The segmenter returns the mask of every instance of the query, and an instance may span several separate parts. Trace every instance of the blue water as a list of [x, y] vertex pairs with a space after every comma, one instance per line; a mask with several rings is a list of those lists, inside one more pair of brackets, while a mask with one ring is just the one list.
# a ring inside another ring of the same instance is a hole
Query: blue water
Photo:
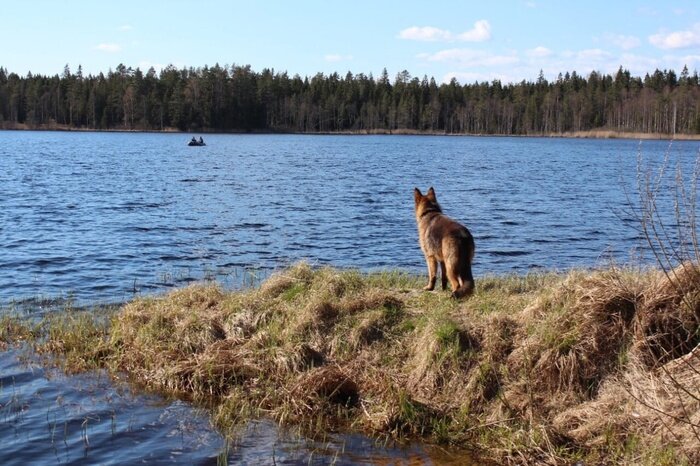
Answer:
[[[593, 266], [609, 255], [626, 260], [640, 245], [636, 223], [623, 212], [627, 203], [623, 187], [634, 187], [638, 154], [657, 162], [669, 149], [668, 141], [656, 141], [448, 137], [385, 136], [208, 135], [206, 147], [187, 147], [185, 134], [155, 134], [30, 132], [0, 132], [0, 302], [43, 296], [69, 295], [84, 303], [123, 301], [136, 293], [150, 293], [206, 277], [236, 283], [246, 269], [269, 270], [305, 258], [313, 263], [364, 269], [399, 268], [423, 273], [424, 263], [418, 246], [413, 213], [413, 188], [434, 186], [444, 211], [469, 226], [476, 240], [475, 275], [516, 272], [536, 267], [564, 269], [576, 266]], [[670, 151], [692, 161], [700, 142], [674, 142]]]
[[[639, 168], [658, 167], [666, 156], [689, 174], [700, 150], [700, 142], [477, 137], [387, 136], [208, 135], [206, 147], [187, 147], [188, 134], [23, 132], [0, 132], [0, 303], [11, 308], [19, 305], [37, 308], [67, 298], [80, 305], [122, 302], [138, 294], [154, 294], [195, 280], [216, 279], [231, 288], [258, 281], [275, 269], [305, 258], [312, 263], [371, 270], [395, 267], [424, 275], [425, 265], [418, 245], [413, 210], [413, 188], [434, 186], [445, 213], [469, 226], [476, 241], [475, 277], [504, 273], [605, 265], [609, 262], [649, 262], [651, 258], [630, 208], [636, 203]], [[16, 353], [0, 354], [0, 431], [4, 454], [22, 463], [24, 450], [48, 463], [110, 462], [116, 449], [132, 451], [131, 461], [140, 458], [153, 462], [213, 462], [224, 447], [219, 436], [196, 411], [183, 404], [167, 404], [140, 394], [124, 394], [109, 382], [99, 383], [92, 400], [111, 399], [115, 404], [99, 402], [74, 414], [63, 412], [50, 426], [58, 398], [81, 404], [87, 396], [73, 377], [62, 381], [19, 362]], [[311, 459], [319, 446], [294, 439], [288, 453], [279, 453], [288, 445], [278, 431], [265, 425], [243, 440], [248, 456], [228, 455], [237, 461], [269, 462], [275, 450], [291, 463]], [[351, 462], [424, 454], [423, 450], [373, 449], [366, 441], [344, 437], [316, 457]], [[102, 421], [87, 420], [90, 445], [86, 448], [78, 425], [91, 416]], [[660, 192], [659, 201], [671, 209], [672, 191]], [[184, 434], [178, 419], [185, 417], [194, 419]], [[130, 415], [144, 420], [129, 424]], [[55, 432], [68, 426], [63, 438]]]

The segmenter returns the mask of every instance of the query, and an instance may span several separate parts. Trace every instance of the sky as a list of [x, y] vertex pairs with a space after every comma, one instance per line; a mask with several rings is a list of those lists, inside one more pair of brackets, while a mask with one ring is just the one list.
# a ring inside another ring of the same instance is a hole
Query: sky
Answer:
[[74, 73], [81, 65], [84, 75], [106, 73], [120, 64], [145, 71], [152, 66], [158, 71], [171, 63], [178, 68], [220, 65], [249, 65], [257, 73], [266, 68], [304, 77], [337, 72], [379, 76], [385, 67], [392, 78], [405, 69], [411, 77], [432, 77], [443, 83], [455, 77], [460, 84], [498, 80], [505, 83], [536, 80], [541, 71], [549, 81], [568, 71], [587, 76], [593, 71], [612, 75], [621, 67], [640, 77], [659, 69], [700, 71], [700, 0], [659, 1], [593, 0], [564, 1], [518, 0], [499, 1], [383, 0], [196, 0], [87, 1], [79, 0], [0, 0], [0, 29], [3, 39], [0, 48], [0, 67], [23, 76], [28, 73], [48, 75], [61, 74], [67, 64]]

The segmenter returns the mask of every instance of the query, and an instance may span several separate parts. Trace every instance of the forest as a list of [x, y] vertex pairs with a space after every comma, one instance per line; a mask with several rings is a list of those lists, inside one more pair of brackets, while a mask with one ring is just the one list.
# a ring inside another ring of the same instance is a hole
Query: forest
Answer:
[[537, 80], [505, 84], [499, 81], [460, 84], [457, 80], [438, 84], [434, 78], [418, 78], [403, 70], [392, 79], [385, 69], [377, 79], [371, 74], [317, 74], [311, 78], [268, 69], [256, 72], [249, 66], [233, 65], [178, 69], [170, 64], [159, 72], [152, 68], [145, 72], [121, 64], [105, 74], [84, 76], [81, 66], [73, 73], [67, 64], [61, 75], [46, 76], [29, 73], [23, 77], [0, 66], [0, 128], [185, 131], [314, 133], [319, 132], [386, 132], [514, 135], [543, 135], [602, 130], [643, 133], [700, 134], [700, 80], [696, 71], [691, 74], [685, 66], [679, 75], [672, 70], [657, 70], [641, 78], [620, 67], [614, 75], [592, 72], [586, 76], [567, 72], [548, 82], [541, 71]]

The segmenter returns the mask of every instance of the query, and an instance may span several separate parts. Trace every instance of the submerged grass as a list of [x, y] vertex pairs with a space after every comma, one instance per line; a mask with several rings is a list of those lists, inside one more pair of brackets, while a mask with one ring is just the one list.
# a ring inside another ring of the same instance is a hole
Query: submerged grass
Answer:
[[234, 431], [250, 418], [265, 416], [315, 435], [346, 428], [380, 437], [412, 438], [479, 449], [482, 455], [504, 462], [562, 462], [688, 464], [700, 461], [700, 376], [700, 283], [697, 266], [684, 263], [670, 278], [656, 271], [611, 270], [482, 278], [472, 299], [455, 302], [447, 292], [421, 292], [422, 279], [398, 272], [368, 274], [324, 268], [316, 269], [303, 262], [272, 276], [255, 289], [228, 293], [213, 283], [193, 285], [159, 297], [138, 298], [105, 317], [73, 310], [51, 317], [35, 328], [12, 316], [0, 319], [0, 344], [32, 340], [40, 353], [56, 355], [67, 372], [103, 367], [156, 391], [190, 399], [210, 407], [215, 423], [225, 431]]
[[0, 350], [6, 350], [11, 344], [15, 344], [29, 340], [34, 340], [38, 333], [36, 326], [34, 325], [21, 315], [13, 313], [9, 313], [0, 316]]

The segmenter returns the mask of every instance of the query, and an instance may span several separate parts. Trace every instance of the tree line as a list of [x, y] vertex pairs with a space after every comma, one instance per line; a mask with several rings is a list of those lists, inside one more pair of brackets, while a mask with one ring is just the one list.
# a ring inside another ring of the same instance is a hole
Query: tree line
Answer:
[[267, 69], [257, 72], [249, 66], [220, 66], [178, 69], [171, 65], [157, 72], [152, 68], [145, 72], [121, 64], [106, 74], [84, 76], [81, 66], [73, 73], [67, 64], [61, 75], [48, 76], [29, 74], [23, 77], [0, 66], [0, 127], [154, 130], [211, 131], [347, 132], [426, 132], [513, 135], [544, 134], [599, 130], [626, 132], [700, 134], [700, 80], [696, 71], [691, 75], [685, 66], [679, 76], [672, 70], [658, 70], [637, 78], [621, 67], [614, 75], [592, 72], [587, 76], [567, 72], [550, 82], [541, 73], [536, 80], [505, 84], [497, 80], [462, 85], [455, 79], [441, 84], [426, 76], [421, 79], [404, 70], [391, 79], [385, 69], [378, 78], [363, 74], [299, 76]]

